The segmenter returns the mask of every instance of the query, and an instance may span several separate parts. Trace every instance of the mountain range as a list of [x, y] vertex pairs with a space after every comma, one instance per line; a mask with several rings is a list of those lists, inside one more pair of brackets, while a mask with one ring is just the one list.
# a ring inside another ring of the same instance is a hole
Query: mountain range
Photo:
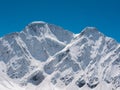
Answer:
[[41, 21], [36, 21], [27, 25], [21, 32], [17, 32], [9, 34], [6, 35], [0, 38], [0, 90], [120, 90], [120, 44], [115, 40], [111, 38], [104, 35], [103, 33], [99, 32], [97, 28], [93, 27], [87, 27], [83, 29], [80, 33], [76, 34], [75, 34], [56, 25]]

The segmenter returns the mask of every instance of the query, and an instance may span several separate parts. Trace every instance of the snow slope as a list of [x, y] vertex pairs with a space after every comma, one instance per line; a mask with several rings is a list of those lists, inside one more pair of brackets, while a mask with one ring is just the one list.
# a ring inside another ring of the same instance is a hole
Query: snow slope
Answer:
[[36, 21], [27, 25], [23, 31], [10, 34], [7, 35], [1, 38], [0, 39], [0, 90], [74, 90], [72, 89], [79, 90], [119, 90], [120, 88], [120, 44], [115, 41], [115, 40], [111, 38], [106, 36], [100, 32], [94, 27], [86, 27], [81, 33], [77, 34], [75, 34], [62, 28], [58, 26], [41, 21]]

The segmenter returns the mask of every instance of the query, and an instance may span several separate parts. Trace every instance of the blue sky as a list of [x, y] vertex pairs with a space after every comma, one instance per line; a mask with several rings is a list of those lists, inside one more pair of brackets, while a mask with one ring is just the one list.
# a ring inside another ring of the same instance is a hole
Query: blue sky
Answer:
[[29, 23], [33, 21], [44, 21], [50, 23], [52, 23], [58, 25], [75, 33], [77, 33], [81, 32], [81, 30], [87, 26], [94, 26], [98, 28], [99, 30], [100, 31], [106, 35], [112, 37], [118, 41], [120, 42], [120, 0], [0, 0], [0, 37], [11, 32], [20, 31]]

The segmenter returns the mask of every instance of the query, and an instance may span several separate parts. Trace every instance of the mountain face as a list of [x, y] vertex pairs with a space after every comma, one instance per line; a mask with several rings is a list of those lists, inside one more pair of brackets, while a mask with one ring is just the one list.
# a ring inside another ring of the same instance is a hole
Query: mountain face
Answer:
[[27, 25], [23, 31], [10, 34], [7, 35], [1, 38], [0, 39], [0, 90], [56, 90], [119, 90], [120, 88], [120, 44], [115, 41], [115, 40], [111, 38], [106, 36], [100, 32], [94, 27], [86, 27], [81, 33], [77, 34], [75, 34], [69, 31], [62, 29], [62, 28], [55, 25], [40, 21], [38, 22], [33, 22]]

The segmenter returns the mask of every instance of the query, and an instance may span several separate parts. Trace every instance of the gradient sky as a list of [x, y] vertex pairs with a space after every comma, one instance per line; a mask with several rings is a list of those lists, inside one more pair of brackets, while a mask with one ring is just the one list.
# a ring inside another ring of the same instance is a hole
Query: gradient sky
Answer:
[[43, 21], [54, 24], [58, 25], [75, 33], [77, 33], [81, 32], [81, 30], [87, 26], [93, 26], [98, 28], [99, 30], [100, 31], [106, 35], [112, 37], [118, 41], [120, 42], [120, 0], [0, 0], [0, 37], [11, 32], [20, 31], [28, 24], [33, 21]]

